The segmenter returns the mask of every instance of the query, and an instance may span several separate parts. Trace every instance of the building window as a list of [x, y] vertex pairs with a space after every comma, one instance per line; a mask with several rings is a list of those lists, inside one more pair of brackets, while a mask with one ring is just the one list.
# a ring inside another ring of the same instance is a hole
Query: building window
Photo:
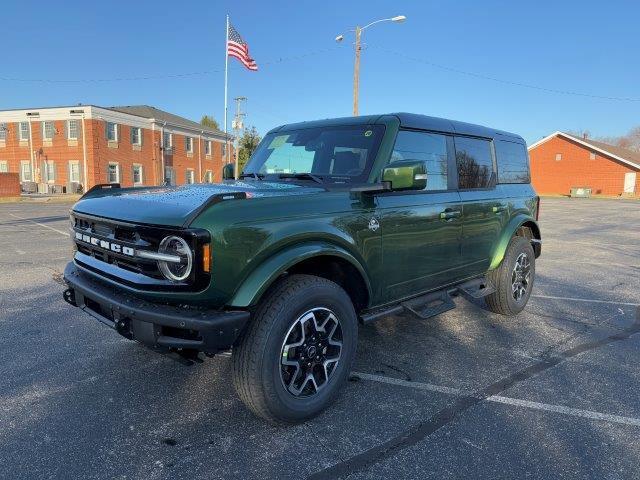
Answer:
[[172, 147], [172, 134], [169, 132], [164, 131], [163, 136], [163, 146], [166, 150], [170, 150]]
[[226, 155], [226, 143], [221, 143], [221, 156], [224, 158]]
[[191, 137], [185, 136], [185, 151], [188, 153], [192, 153], [193, 151], [193, 138]]
[[596, 153], [594, 152], [590, 152], [590, 160], [596, 160]]
[[21, 181], [25, 182], [29, 182], [33, 180], [32, 179], [31, 165], [29, 161], [21, 161], [21, 168], [20, 173], [21, 177]]
[[557, 153], [555, 156], [555, 160], [557, 161], [561, 161], [562, 158], [562, 154], [561, 153]]
[[8, 166], [7, 161], [0, 161], [0, 173], [7, 173], [8, 171]]
[[212, 172], [209, 170], [208, 169], [205, 173], [205, 183], [212, 183]]
[[108, 168], [108, 172], [107, 179], [108, 183], [119, 183], [120, 179], [120, 173], [119, 164], [115, 163], [109, 163]]
[[186, 174], [186, 183], [189, 184], [194, 184], [195, 182], [195, 177], [194, 170], [192, 169], [187, 169]]
[[205, 155], [211, 155], [211, 142], [210, 140], [206, 140], [205, 143]]
[[130, 128], [131, 138], [131, 143], [132, 145], [141, 146], [142, 144], [142, 135], [141, 128], [137, 127], [132, 127]]
[[80, 183], [80, 171], [79, 162], [77, 161], [69, 161], [69, 182], [73, 182]]
[[133, 181], [134, 185], [142, 185], [143, 181], [143, 167], [140, 165], [134, 165], [133, 168]]
[[68, 139], [71, 140], [77, 140], [79, 137], [79, 121], [77, 120], [68, 120]]
[[27, 141], [29, 140], [29, 136], [30, 128], [29, 122], [20, 122], [19, 125], [19, 140], [22, 141]]
[[55, 181], [55, 165], [54, 161], [49, 160], [51, 161], [46, 161], [43, 166], [43, 170], [44, 180], [46, 182], [51, 182]]
[[118, 140], [118, 131], [117, 124], [112, 122], [106, 122], [106, 135], [107, 141], [113, 142], [117, 142]]
[[5, 122], [1, 123], [0, 124], [0, 141], [6, 141], [7, 135], [7, 123], [3, 123]]
[[55, 134], [55, 126], [53, 121], [44, 121], [43, 123], [42, 121], [43, 129], [43, 139], [46, 140], [52, 140]]

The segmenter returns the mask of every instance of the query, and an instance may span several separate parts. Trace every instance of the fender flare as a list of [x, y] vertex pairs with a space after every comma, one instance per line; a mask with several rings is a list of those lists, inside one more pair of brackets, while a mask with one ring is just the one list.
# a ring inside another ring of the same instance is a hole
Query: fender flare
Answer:
[[246, 308], [256, 304], [268, 287], [289, 268], [302, 261], [319, 256], [334, 256], [347, 261], [357, 269], [366, 285], [370, 299], [372, 295], [371, 286], [368, 275], [360, 262], [347, 250], [337, 245], [325, 242], [305, 242], [305, 243], [287, 247], [279, 251], [264, 261], [249, 273], [228, 303], [229, 307], [240, 308]]
[[538, 239], [540, 239], [540, 230], [538, 224], [535, 219], [526, 215], [522, 214], [513, 218], [502, 231], [500, 239], [493, 253], [491, 262], [488, 270], [492, 270], [498, 267], [501, 263], [506, 253], [507, 248], [511, 239], [515, 233], [523, 224], [528, 223], [533, 224], [534, 235]]

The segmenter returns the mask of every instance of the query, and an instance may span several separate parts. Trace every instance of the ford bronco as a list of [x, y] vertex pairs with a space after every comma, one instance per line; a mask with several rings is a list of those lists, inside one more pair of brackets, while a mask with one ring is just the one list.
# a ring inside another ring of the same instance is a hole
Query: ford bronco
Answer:
[[70, 210], [74, 257], [65, 270], [65, 300], [132, 340], [188, 363], [201, 360], [201, 356], [231, 350], [233, 382], [241, 399], [254, 413], [274, 423], [297, 423], [315, 415], [331, 403], [347, 379], [356, 352], [358, 325], [401, 312], [425, 319], [455, 307], [451, 297], [459, 293], [484, 300], [489, 311], [513, 316], [525, 307], [533, 287], [536, 258], [541, 254], [541, 236], [537, 221], [540, 202], [531, 185], [526, 144], [520, 136], [475, 125], [419, 115], [402, 113], [315, 121], [276, 127], [264, 137], [238, 180], [218, 184], [125, 188], [116, 184], [98, 185], [86, 193]]

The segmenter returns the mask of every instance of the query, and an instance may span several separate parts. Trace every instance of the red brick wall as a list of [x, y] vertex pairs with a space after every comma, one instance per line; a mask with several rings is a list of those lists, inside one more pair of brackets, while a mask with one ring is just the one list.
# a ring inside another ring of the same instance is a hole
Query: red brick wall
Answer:
[[[590, 159], [591, 150], [584, 146], [561, 137], [555, 137], [529, 150], [530, 158], [532, 181], [534, 187], [539, 194], [569, 194], [572, 187], [591, 187], [593, 194], [610, 195], [620, 195], [623, 191], [625, 172], [636, 172], [636, 194], [640, 193], [640, 171], [597, 152], [595, 160]], [[562, 156], [561, 160], [556, 161], [556, 156], [559, 152]]]
[[19, 174], [15, 173], [0, 173], [0, 197], [16, 197], [20, 195], [20, 189]]

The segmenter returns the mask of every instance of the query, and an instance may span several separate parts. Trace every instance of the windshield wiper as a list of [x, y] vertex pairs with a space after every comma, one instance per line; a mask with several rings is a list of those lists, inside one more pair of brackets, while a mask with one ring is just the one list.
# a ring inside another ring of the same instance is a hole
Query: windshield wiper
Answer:
[[257, 180], [261, 180], [264, 178], [264, 174], [254, 173], [256, 172], [252, 172], [250, 173], [243, 173], [239, 175], [239, 179], [247, 178], [249, 177], [253, 178]]
[[317, 183], [324, 184], [322, 177], [310, 173], [302, 172], [300, 173], [284, 173], [279, 175], [278, 178], [282, 179], [289, 178], [307, 180], [311, 180]]

